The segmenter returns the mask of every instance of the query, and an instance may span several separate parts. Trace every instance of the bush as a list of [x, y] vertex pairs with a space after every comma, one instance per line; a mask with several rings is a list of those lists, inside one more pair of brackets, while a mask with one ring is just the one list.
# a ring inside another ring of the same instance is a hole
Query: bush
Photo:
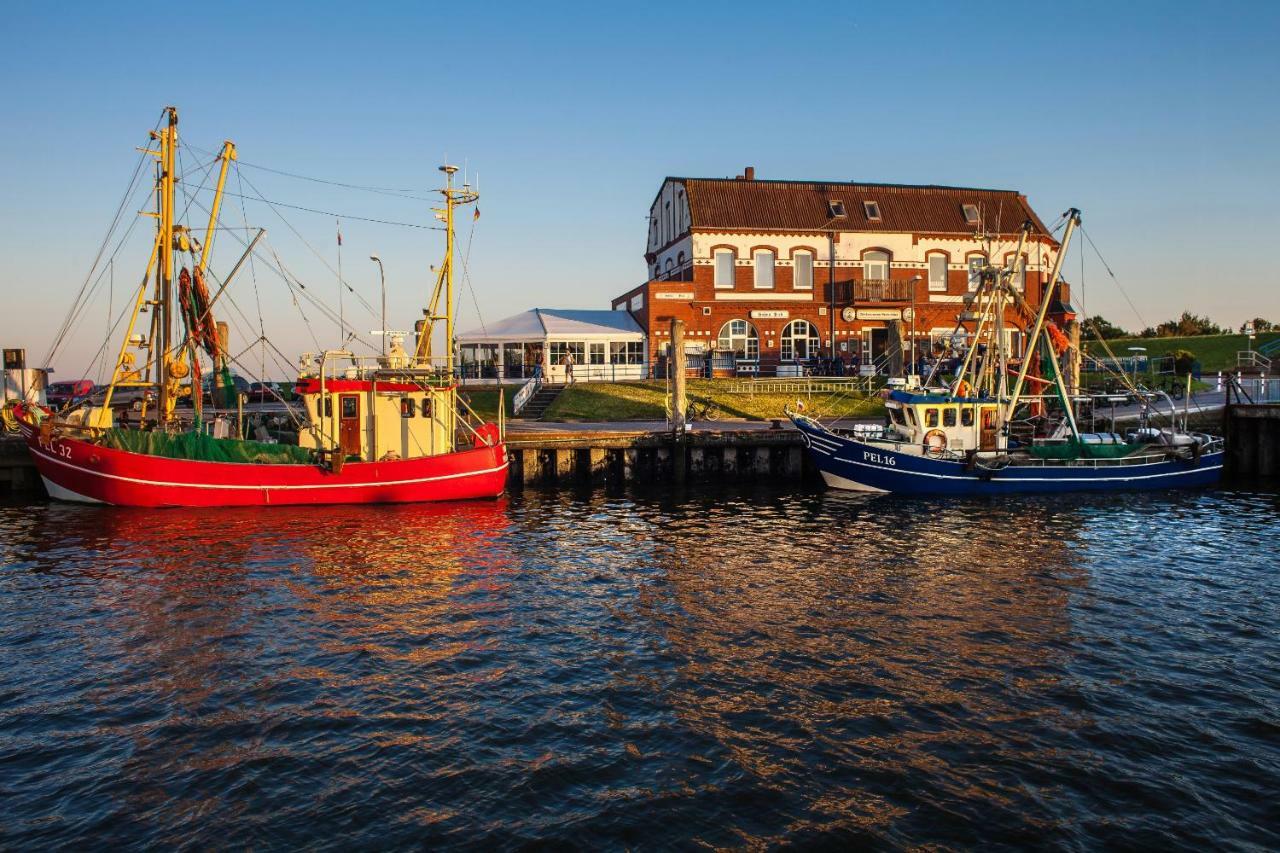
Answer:
[[1176, 349], [1168, 354], [1173, 360], [1176, 375], [1182, 376], [1191, 373], [1196, 362], [1196, 357], [1194, 353], [1185, 349]]

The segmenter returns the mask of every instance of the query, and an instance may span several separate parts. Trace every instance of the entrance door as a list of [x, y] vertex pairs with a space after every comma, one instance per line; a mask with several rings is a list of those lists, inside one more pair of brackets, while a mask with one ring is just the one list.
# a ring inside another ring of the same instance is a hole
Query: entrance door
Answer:
[[339, 426], [339, 445], [343, 453], [349, 456], [362, 456], [362, 425], [360, 415], [360, 400], [359, 395], [351, 394], [339, 396], [340, 409]]
[[997, 422], [996, 411], [994, 407], [982, 407], [980, 411], [980, 432], [979, 449], [985, 451], [992, 451], [997, 449]]
[[885, 364], [885, 355], [888, 348], [888, 328], [869, 328], [863, 330], [862, 365], [867, 366], [875, 365], [878, 373], [884, 370]]

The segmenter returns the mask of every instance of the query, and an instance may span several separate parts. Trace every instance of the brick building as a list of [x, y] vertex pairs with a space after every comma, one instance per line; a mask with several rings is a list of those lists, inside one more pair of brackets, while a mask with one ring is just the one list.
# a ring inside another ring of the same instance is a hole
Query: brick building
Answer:
[[[1012, 266], [1023, 222], [1030, 222], [1030, 233], [1013, 281], [1033, 306], [1041, 300], [1059, 245], [1024, 197], [1015, 191], [937, 186], [758, 180], [750, 167], [736, 179], [666, 178], [651, 206], [646, 254], [649, 280], [612, 300], [613, 309], [630, 311], [645, 332], [652, 357], [666, 353], [671, 318], [685, 319], [689, 354], [710, 358], [717, 374], [795, 375], [834, 353], [849, 367], [864, 373], [894, 371], [909, 350], [913, 328], [918, 356], [947, 347], [964, 348], [965, 334], [953, 334], [983, 264]], [[1064, 283], [1052, 309], [1060, 322], [1072, 320]], [[1014, 328], [1026, 326], [1026, 319], [1013, 310], [1007, 318]], [[1021, 332], [1008, 330], [1015, 353], [1020, 347]]]

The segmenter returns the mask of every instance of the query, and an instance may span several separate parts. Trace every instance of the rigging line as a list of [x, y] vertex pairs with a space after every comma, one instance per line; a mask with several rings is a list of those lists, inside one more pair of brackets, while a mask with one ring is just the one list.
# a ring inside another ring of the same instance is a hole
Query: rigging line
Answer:
[[464, 281], [472, 297], [478, 320], [483, 334], [487, 339], [488, 333], [478, 303], [478, 299], [469, 274], [469, 258], [472, 246], [476, 224], [476, 220], [473, 216], [468, 237], [467, 246], [463, 256], [463, 274]]
[[1098, 248], [1086, 230], [1085, 230], [1081, 224], [1080, 229], [1086, 240], [1092, 248], [1109, 276], [1115, 284], [1141, 324], [1146, 328], [1148, 325], [1122, 286], [1111, 268], [1101, 254]]
[[[278, 267], [270, 267], [290, 286], [290, 278], [297, 282], [299, 287], [304, 291], [304, 297], [316, 307], [331, 320], [336, 320], [336, 315], [331, 309], [315, 296], [311, 295], [305, 286], [297, 276], [290, 272], [286, 275], [284, 266], [273, 249], [272, 253], [276, 260]], [[286, 225], [315, 253], [315, 251], [305, 239], [283, 216], [276, 212], [277, 214]], [[377, 351], [372, 345], [357, 335], [353, 333], [350, 339], [356, 340], [373, 351]], [[233, 238], [240, 242], [242, 246], [247, 246], [249, 241], [243, 236], [234, 232], [231, 232]], [[208, 213], [208, 210], [198, 199], [195, 203], [197, 207]], [[316, 253], [323, 264], [325, 259]], [[214, 274], [215, 281], [217, 279], [216, 273]]]
[[[100, 262], [112, 235], [118, 226], [124, 210], [142, 172], [149, 152], [145, 149], [140, 154], [129, 182], [117, 208], [115, 214], [81, 286], [72, 304], [71, 314], [79, 303]], [[44, 359], [45, 366], [51, 366], [68, 330], [71, 320], [69, 315], [55, 335], [54, 341]], [[159, 127], [163, 119], [163, 111], [152, 131]]]
[[[433, 199], [406, 194], [422, 192], [417, 188], [402, 189], [370, 186], [337, 181], [298, 174], [244, 161], [237, 159], [240, 165], [283, 176], [338, 187], [389, 195], [395, 197], [431, 203]], [[188, 147], [198, 150], [202, 150], [197, 147], [188, 143]]]
[[[265, 339], [265, 333], [259, 287], [256, 277], [256, 269], [252, 252], [249, 259], [251, 277], [255, 298], [255, 302], [258, 314], [260, 336]], [[246, 232], [248, 231], [247, 218], [247, 213], [243, 199], [240, 199], [240, 207]], [[243, 193], [243, 186], [237, 170], [237, 179]], [[265, 352], [264, 350], [262, 369], [265, 374]]]
[[335, 274], [340, 282], [357, 298], [375, 320], [379, 317], [378, 313], [374, 310], [371, 304], [342, 278], [340, 271], [335, 269], [327, 260], [275, 207], [273, 203], [262, 197], [261, 193], [253, 183], [238, 172], [238, 174], [253, 192], [257, 193], [260, 200], [266, 203], [288, 228], [298, 237], [329, 271]]
[[[252, 201], [261, 201], [270, 205], [331, 217], [376, 224], [419, 229], [424, 230], [443, 230], [442, 227], [423, 224], [406, 222], [353, 215], [303, 206], [267, 199], [246, 178], [245, 180], [254, 191], [259, 193], [257, 197], [246, 197]], [[224, 195], [236, 196], [236, 194], [223, 191]]]

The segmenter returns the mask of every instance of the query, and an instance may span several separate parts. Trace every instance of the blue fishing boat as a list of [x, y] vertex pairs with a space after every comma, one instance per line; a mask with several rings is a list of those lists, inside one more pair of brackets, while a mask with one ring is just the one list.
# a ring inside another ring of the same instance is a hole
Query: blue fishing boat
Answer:
[[[1091, 402], [1088, 395], [1068, 393], [1060, 360], [1068, 356], [1069, 341], [1046, 317], [1073, 231], [1079, 223], [1079, 210], [1068, 210], [1062, 245], [1038, 310], [1026, 305], [1011, 281], [1013, 269], [986, 267], [957, 330], [972, 342], [955, 376], [949, 382], [934, 374], [922, 382], [911, 376], [898, 388], [885, 391], [886, 427], [853, 431], [831, 429], [813, 417], [788, 407], [787, 414], [802, 434], [812, 460], [829, 488], [922, 495], [975, 495], [1210, 486], [1219, 479], [1225, 450], [1221, 438], [1189, 431], [1185, 412], [1179, 429], [1176, 408], [1167, 427], [1142, 426], [1120, 435], [1113, 419], [1110, 432], [1081, 432], [1076, 413], [1077, 404]], [[1014, 371], [1004, 324], [1009, 304], [1035, 320], [1027, 339], [1026, 355]], [[1027, 381], [1038, 383], [1046, 393], [1023, 394]]]

